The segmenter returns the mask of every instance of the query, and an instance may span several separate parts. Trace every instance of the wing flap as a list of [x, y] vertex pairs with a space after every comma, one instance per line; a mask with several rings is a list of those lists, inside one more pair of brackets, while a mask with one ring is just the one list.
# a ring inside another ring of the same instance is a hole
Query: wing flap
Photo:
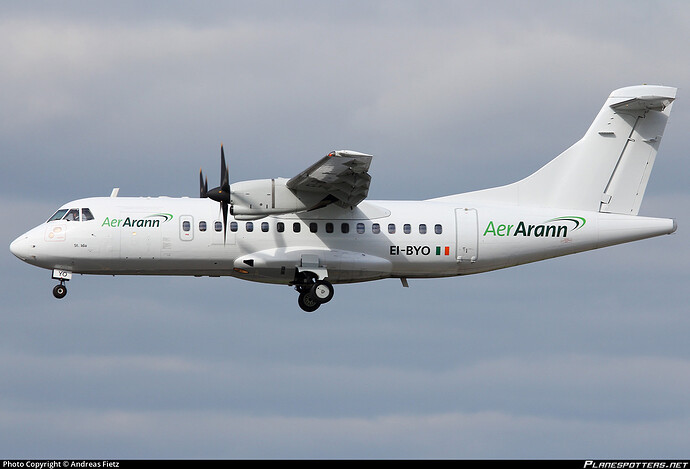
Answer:
[[371, 179], [368, 170], [372, 159], [372, 155], [346, 150], [332, 152], [288, 181], [287, 186], [291, 191], [300, 192], [323, 193], [324, 199], [328, 197], [335, 198], [340, 205], [347, 206], [355, 206], [367, 197]]

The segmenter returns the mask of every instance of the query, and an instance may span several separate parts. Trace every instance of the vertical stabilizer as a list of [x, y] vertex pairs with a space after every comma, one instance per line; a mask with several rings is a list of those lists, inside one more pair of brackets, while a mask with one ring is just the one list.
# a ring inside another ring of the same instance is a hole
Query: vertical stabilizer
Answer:
[[654, 95], [639, 96], [616, 103], [610, 106], [616, 115], [634, 117], [635, 121], [619, 158], [603, 193], [600, 209], [601, 212], [616, 213], [637, 215], [639, 210], [660, 143], [676, 94], [676, 89], [656, 87]]
[[497, 202], [529, 206], [561, 208], [634, 215], [638, 213], [656, 155], [676, 94], [676, 88], [661, 86], [642, 85], [623, 88], [613, 91], [582, 139], [527, 178], [510, 185], [449, 197], [454, 198], [469, 198], [490, 202]]

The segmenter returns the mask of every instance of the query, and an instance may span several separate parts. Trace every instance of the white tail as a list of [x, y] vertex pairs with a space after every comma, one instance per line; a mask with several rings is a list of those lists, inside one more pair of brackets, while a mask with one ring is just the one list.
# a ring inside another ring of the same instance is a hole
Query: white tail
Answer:
[[505, 186], [444, 198], [448, 199], [459, 198], [533, 206], [561, 208], [637, 215], [658, 149], [676, 94], [676, 88], [660, 86], [641, 85], [615, 90], [609, 97], [583, 138], [536, 172], [521, 181]]

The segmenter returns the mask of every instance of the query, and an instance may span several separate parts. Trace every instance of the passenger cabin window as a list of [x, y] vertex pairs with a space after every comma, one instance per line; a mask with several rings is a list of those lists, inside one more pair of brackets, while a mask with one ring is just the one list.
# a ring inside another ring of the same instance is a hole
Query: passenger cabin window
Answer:
[[317, 233], [318, 229], [318, 224], [315, 222], [311, 222], [309, 226], [310, 226], [310, 232], [313, 233]]
[[94, 217], [92, 213], [89, 208], [82, 208], [82, 221], [89, 221], [94, 219]]
[[403, 232], [406, 234], [411, 234], [411, 225], [409, 224], [404, 224], [403, 228]]
[[214, 229], [217, 233], [218, 232], [222, 231], [223, 227], [222, 223], [220, 221], [216, 221], [214, 224]]
[[199, 231], [204, 232], [207, 230], [207, 225], [205, 221], [200, 221], [199, 224]]
[[276, 226], [277, 231], [281, 233], [284, 232], [285, 226], [283, 222], [278, 222]]
[[253, 227], [253, 222], [246, 222], [246, 231], [249, 232], [253, 232], [254, 226]]
[[396, 228], [395, 224], [389, 224], [388, 226], [388, 230], [389, 234], [395, 234], [396, 230]]
[[350, 228], [348, 223], [342, 223], [341, 226], [341, 232], [345, 234], [348, 233]]
[[191, 230], [191, 223], [188, 221], [183, 221], [182, 228], [183, 226], [183, 231], [188, 232]]
[[70, 209], [64, 219], [67, 221], [79, 221], [80, 219], [79, 213], [79, 209]]
[[261, 223], [261, 228], [262, 232], [268, 232], [269, 230], [269, 223], [264, 221], [264, 222]]
[[380, 234], [380, 226], [378, 223], [374, 223], [373, 225], [372, 223], [372, 233], [376, 234]]
[[62, 219], [65, 214], [67, 213], [67, 209], [61, 209], [57, 211], [46, 221], [49, 222]]
[[420, 224], [419, 227], [419, 233], [422, 234], [426, 234], [427, 232], [427, 228], [425, 224]]
[[293, 222], [293, 232], [298, 233], [301, 231], [301, 226], [299, 222], [295, 222], [294, 224]]
[[[230, 228], [231, 232], [237, 232], [238, 230], [238, 224], [236, 221], [232, 221], [230, 224]], [[222, 230], [222, 226], [221, 224], [221, 228]], [[219, 231], [221, 230], [216, 230]], [[219, 223], [218, 221], [217, 223]]]
[[327, 224], [326, 222], [326, 226], [325, 228], [327, 233], [333, 233], [334, 229], [334, 227], [333, 223], [328, 222]]
[[438, 224], [436, 224], [435, 227], [435, 233], [438, 234], [442, 234], [442, 225]]
[[357, 233], [360, 234], [364, 234], [365, 230], [365, 226], [364, 223], [357, 223], [356, 228]]

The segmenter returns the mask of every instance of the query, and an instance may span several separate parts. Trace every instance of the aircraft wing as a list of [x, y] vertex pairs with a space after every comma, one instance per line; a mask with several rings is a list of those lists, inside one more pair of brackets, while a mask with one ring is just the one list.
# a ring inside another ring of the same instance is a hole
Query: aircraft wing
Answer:
[[288, 181], [286, 187], [295, 192], [303, 192], [324, 194], [320, 207], [334, 202], [341, 206], [355, 206], [367, 197], [371, 178], [368, 172], [371, 161], [372, 155], [346, 150], [332, 152]]

